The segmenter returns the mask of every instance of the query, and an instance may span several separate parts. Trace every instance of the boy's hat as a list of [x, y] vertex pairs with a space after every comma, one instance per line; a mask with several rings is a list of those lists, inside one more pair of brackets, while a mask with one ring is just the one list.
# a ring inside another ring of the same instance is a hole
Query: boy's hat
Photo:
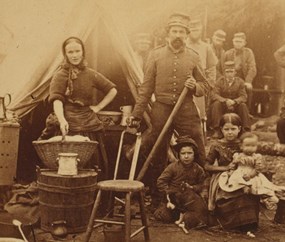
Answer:
[[219, 29], [220, 30], [216, 30], [213, 35], [213, 37], [215, 37], [220, 40], [224, 42], [226, 39], [226, 34], [223, 30]]
[[235, 33], [234, 36], [233, 40], [246, 40], [246, 36], [245, 33], [241, 32], [237, 32], [239, 33]]
[[235, 69], [235, 62], [233, 61], [226, 61], [224, 64], [224, 68], [225, 70], [228, 69]]
[[187, 145], [194, 146], [197, 150], [198, 148], [198, 147], [196, 143], [190, 136], [186, 135], [185, 136], [181, 136], [177, 138], [176, 143], [173, 147], [177, 153], [178, 152], [179, 152], [181, 148], [187, 146]]

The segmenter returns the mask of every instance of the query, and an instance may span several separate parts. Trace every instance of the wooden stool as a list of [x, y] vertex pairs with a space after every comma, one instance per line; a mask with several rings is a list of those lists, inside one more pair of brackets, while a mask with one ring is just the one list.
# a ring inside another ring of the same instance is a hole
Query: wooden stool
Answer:
[[[133, 180], [135, 172], [139, 150], [141, 142], [141, 134], [137, 132], [137, 137], [136, 142], [135, 149], [131, 165], [131, 171], [130, 169], [129, 179], [116, 179], [118, 171], [119, 162], [120, 158], [124, 135], [126, 131], [123, 131], [121, 137], [118, 152], [115, 169], [114, 176], [114, 180], [110, 180], [102, 181], [97, 184], [98, 189], [98, 193], [96, 198], [86, 232], [83, 239], [84, 242], [88, 242], [91, 236], [93, 228], [94, 222], [97, 222], [102, 224], [109, 224], [124, 225], [125, 229], [125, 242], [129, 242], [132, 237], [143, 231], [146, 242], [150, 240], [148, 229], [148, 224], [144, 206], [144, 197], [143, 193], [144, 189], [144, 185], [142, 182]], [[124, 222], [111, 220], [95, 219], [98, 208], [100, 203], [102, 191], [116, 192], [120, 192], [125, 193], [125, 211]], [[139, 196], [140, 216], [141, 214], [142, 227], [141, 227], [131, 234], [131, 194], [136, 192]]]

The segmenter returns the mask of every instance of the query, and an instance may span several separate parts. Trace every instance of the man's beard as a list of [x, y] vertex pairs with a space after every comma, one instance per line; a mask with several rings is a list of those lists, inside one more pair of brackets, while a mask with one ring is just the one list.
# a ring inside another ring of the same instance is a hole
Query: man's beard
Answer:
[[173, 48], [178, 50], [179, 49], [184, 45], [184, 41], [180, 38], [177, 38], [171, 41], [171, 45]]

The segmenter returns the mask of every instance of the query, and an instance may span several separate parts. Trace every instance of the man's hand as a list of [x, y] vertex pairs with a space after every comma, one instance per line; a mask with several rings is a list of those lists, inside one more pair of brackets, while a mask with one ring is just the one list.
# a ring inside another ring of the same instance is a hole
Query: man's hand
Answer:
[[185, 88], [186, 86], [189, 90], [194, 91], [196, 90], [196, 83], [197, 81], [193, 78], [195, 77], [191, 76], [185, 81]]
[[128, 127], [132, 128], [136, 128], [138, 129], [140, 127], [141, 119], [137, 118], [133, 116], [131, 116], [127, 118], [126, 122], [128, 126]]
[[226, 103], [226, 105], [229, 110], [233, 110], [234, 108], [234, 106], [236, 102], [235, 101], [231, 99], [227, 99], [225, 103]]

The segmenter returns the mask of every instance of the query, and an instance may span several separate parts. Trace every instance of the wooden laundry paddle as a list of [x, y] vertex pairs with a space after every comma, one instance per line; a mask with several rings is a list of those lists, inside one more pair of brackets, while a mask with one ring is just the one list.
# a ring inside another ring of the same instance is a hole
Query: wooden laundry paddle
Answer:
[[184, 87], [173, 109], [164, 126], [154, 145], [142, 167], [136, 179], [140, 181], [144, 176], [149, 166], [152, 161], [157, 150], [164, 137], [173, 121], [175, 116], [179, 110], [187, 94], [189, 89], [186, 87]]

